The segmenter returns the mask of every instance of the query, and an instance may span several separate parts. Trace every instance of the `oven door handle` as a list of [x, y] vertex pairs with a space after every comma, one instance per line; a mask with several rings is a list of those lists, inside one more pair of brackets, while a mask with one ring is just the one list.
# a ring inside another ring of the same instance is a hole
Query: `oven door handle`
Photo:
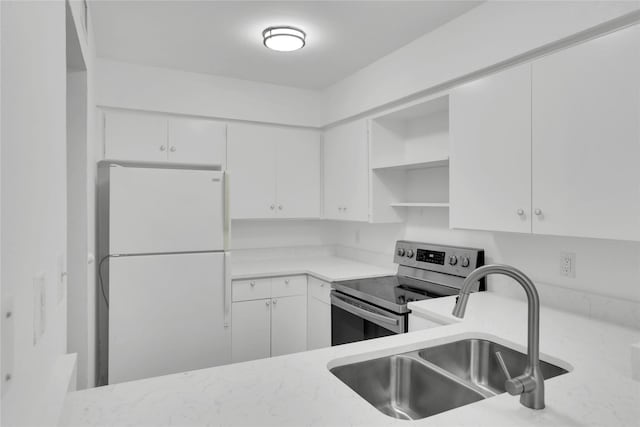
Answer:
[[375, 322], [382, 322], [394, 326], [398, 326], [400, 320], [375, 313], [350, 304], [347, 300], [340, 297], [332, 293], [331, 298], [332, 304], [351, 313], [366, 319], [371, 320]]

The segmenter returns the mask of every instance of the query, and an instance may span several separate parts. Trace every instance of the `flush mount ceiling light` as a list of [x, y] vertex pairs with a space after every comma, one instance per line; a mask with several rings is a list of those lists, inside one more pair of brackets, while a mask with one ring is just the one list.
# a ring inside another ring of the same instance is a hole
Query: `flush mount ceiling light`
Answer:
[[263, 30], [263, 42], [266, 47], [273, 50], [286, 52], [300, 49], [305, 46], [306, 34], [305, 32], [297, 28], [289, 26], [273, 26]]

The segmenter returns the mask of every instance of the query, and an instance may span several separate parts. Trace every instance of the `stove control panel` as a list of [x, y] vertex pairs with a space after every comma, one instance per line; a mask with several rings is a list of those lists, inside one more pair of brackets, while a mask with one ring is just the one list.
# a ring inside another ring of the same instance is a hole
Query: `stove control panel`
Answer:
[[396, 244], [394, 262], [400, 265], [447, 274], [465, 277], [477, 267], [484, 265], [484, 250], [475, 248], [462, 247], [430, 244], [410, 241], [397, 241]]

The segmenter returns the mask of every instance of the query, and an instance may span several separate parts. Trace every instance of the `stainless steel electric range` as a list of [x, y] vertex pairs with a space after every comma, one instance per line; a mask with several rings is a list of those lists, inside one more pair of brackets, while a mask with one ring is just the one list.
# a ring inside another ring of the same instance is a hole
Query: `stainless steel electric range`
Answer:
[[[396, 241], [394, 262], [398, 264], [398, 270], [396, 275], [335, 282], [331, 294], [332, 345], [336, 345], [407, 332], [409, 310], [406, 306], [409, 302], [458, 294], [464, 280], [475, 268], [484, 265], [484, 253], [483, 249], [440, 245], [407, 241]], [[484, 291], [486, 287], [484, 279], [477, 284], [477, 290]]]

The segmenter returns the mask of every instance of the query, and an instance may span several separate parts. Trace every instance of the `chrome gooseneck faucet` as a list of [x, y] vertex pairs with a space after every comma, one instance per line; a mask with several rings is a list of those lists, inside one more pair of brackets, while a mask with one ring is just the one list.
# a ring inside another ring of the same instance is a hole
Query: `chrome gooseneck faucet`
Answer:
[[500, 354], [495, 354], [506, 376], [505, 388], [512, 395], [520, 395], [520, 404], [532, 409], [541, 409], [545, 408], [544, 397], [544, 380], [540, 366], [539, 355], [539, 310], [540, 306], [538, 293], [534, 284], [524, 273], [513, 267], [506, 265], [487, 265], [478, 268], [466, 277], [452, 313], [456, 317], [460, 318], [464, 316], [470, 293], [476, 282], [489, 274], [501, 274], [510, 277], [520, 284], [526, 293], [528, 302], [528, 353], [526, 369], [522, 375], [512, 378], [509, 374]]

